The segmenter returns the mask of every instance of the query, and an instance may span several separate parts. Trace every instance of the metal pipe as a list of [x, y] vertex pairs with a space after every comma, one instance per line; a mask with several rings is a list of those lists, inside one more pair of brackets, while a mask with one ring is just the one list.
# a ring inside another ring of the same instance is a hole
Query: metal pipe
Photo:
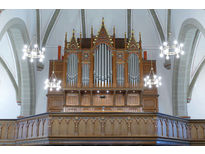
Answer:
[[72, 84], [72, 53], [70, 56], [70, 87]]
[[97, 54], [97, 63], [96, 74], [97, 82], [97, 86], [98, 88], [99, 78], [99, 46], [98, 46], [96, 54]]
[[134, 87], [135, 85], [135, 76], [136, 78], [135, 70], [136, 68], [135, 61], [136, 63], [135, 58], [135, 54], [133, 54], [133, 61], [134, 65], [133, 76], [134, 82], [133, 80], [134, 83]]
[[110, 52], [108, 46], [107, 49], [107, 64], [108, 62], [107, 71], [107, 85], [109, 88], [110, 82], [110, 73], [109, 70], [110, 72], [109, 65], [110, 65], [109, 58]]
[[104, 72], [105, 70], [104, 79], [104, 86], [107, 87], [107, 45], [105, 45], [105, 68]]
[[104, 64], [105, 60], [104, 55], [105, 55], [104, 44], [102, 44], [102, 88], [104, 85], [104, 66], [105, 68]]
[[123, 81], [122, 85], [124, 86], [124, 77], [125, 79], [124, 72], [124, 68], [125, 68], [123, 63], [123, 67], [122, 71], [123, 69], [122, 74], [123, 80], [121, 81]]
[[112, 52], [110, 52], [110, 75], [111, 87], [112, 85]]
[[99, 88], [101, 85], [101, 74], [102, 76], [101, 71], [101, 67], [102, 57], [101, 59], [102, 55], [102, 46], [100, 44], [99, 57]]
[[94, 71], [93, 77], [94, 81], [94, 85], [95, 87], [96, 79], [95, 75], [96, 69], [96, 53], [95, 55], [96, 51], [95, 49], [94, 54], [94, 70], [93, 73]]

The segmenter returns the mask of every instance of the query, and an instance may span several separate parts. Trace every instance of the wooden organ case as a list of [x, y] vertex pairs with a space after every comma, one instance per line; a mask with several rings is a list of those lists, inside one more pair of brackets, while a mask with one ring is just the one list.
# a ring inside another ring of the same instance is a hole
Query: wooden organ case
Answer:
[[[136, 41], [134, 37], [134, 32], [132, 32], [131, 38], [127, 39], [125, 33], [125, 38], [115, 38], [115, 28], [113, 28], [113, 35], [111, 36], [108, 34], [104, 24], [104, 20], [102, 20], [102, 24], [100, 30], [96, 36], [93, 33], [93, 28], [91, 28], [91, 38], [80, 38], [76, 39], [74, 30], [70, 42], [67, 41], [67, 33], [65, 37], [65, 47], [63, 60], [54, 60], [50, 61], [49, 72], [50, 75], [54, 67], [57, 78], [62, 80], [62, 90], [57, 92], [53, 91], [47, 94], [48, 99], [47, 108], [47, 112], [158, 112], [158, 94], [156, 88], [148, 89], [143, 87], [144, 83], [143, 77], [148, 74], [152, 63], [148, 60], [143, 59], [143, 52], [142, 48], [141, 35], [139, 37], [139, 42]], [[156, 73], [156, 64], [153, 60], [153, 66]]]

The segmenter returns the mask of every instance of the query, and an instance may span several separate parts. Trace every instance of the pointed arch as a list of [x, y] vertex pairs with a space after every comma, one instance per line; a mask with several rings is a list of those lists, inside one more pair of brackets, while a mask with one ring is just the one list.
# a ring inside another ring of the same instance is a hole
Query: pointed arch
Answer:
[[25, 22], [22, 19], [18, 18], [14, 18], [9, 21], [6, 24], [0, 33], [0, 41], [6, 32], [7, 32], [13, 49], [15, 61], [16, 62], [17, 74], [18, 78], [17, 97], [17, 102], [21, 104], [21, 116], [26, 116], [35, 114], [35, 83], [34, 66], [27, 61], [23, 61], [21, 60], [22, 54], [22, 48], [25, 43], [27, 44], [30, 43], [29, 35], [27, 29]]
[[172, 93], [173, 111], [173, 115], [178, 116], [186, 116], [188, 115], [187, 108], [188, 95], [189, 91], [190, 75], [191, 62], [192, 62], [196, 43], [200, 32], [205, 36], [205, 30], [201, 23], [195, 19], [191, 18], [184, 21], [181, 27], [178, 37], [179, 42], [184, 42], [186, 54], [179, 59], [180, 60], [175, 59], [174, 61], [173, 78]]

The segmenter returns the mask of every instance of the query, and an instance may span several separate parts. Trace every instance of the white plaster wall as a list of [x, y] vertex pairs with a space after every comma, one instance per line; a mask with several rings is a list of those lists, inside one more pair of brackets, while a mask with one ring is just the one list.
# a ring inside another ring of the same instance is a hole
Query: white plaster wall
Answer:
[[190, 83], [192, 79], [198, 68], [204, 59], [205, 57], [205, 38], [202, 33], [200, 33], [196, 46], [195, 51], [193, 57], [191, 68], [190, 76], [191, 78]]
[[55, 9], [41, 9], [39, 10], [40, 14], [40, 29], [41, 41], [43, 41], [43, 36], [45, 35], [46, 31], [47, 28], [54, 12], [55, 12]]
[[192, 96], [192, 98], [189, 104], [188, 105], [188, 116], [189, 116], [193, 119], [205, 119], [205, 97], [204, 93], [205, 89], [204, 83], [205, 75], [205, 67], [203, 67], [203, 68], [197, 79], [193, 89]]
[[17, 105], [16, 100], [16, 95], [15, 90], [12, 84], [6, 71], [0, 63], [0, 119], [13, 119], [18, 118], [16, 117], [20, 115], [20, 106]]
[[100, 10], [92, 9], [86, 9], [85, 11], [86, 25], [87, 26], [86, 31], [89, 37], [90, 37], [91, 31], [91, 26], [93, 26], [94, 35], [97, 35], [99, 30], [101, 26], [102, 21], [102, 17], [104, 17], [104, 20], [106, 28], [110, 36], [111, 35], [113, 34], [113, 27], [115, 26], [116, 37], [120, 37], [124, 38], [124, 33], [127, 32], [127, 26], [126, 28], [127, 18], [127, 10], [125, 9], [116, 9], [112, 10], [108, 9], [98, 9]]
[[163, 30], [164, 34], [165, 34], [165, 38], [166, 38], [167, 28], [167, 17], [168, 13], [166, 12], [168, 12], [167, 9], [155, 9], [155, 11], [157, 15], [158, 18]]
[[65, 34], [67, 31], [68, 39], [69, 40], [70, 40], [72, 36], [72, 30], [75, 29], [76, 38], [77, 37], [79, 37], [80, 33], [80, 25], [81, 21], [80, 10], [76, 10], [77, 9], [73, 10], [61, 10], [57, 19], [52, 29], [47, 42], [47, 46], [52, 47], [57, 47], [58, 45], [62, 45], [60, 46], [64, 47]]
[[11, 46], [9, 38], [7, 33], [5, 33], [5, 34], [0, 42], [0, 56], [4, 61], [7, 65], [9, 69], [14, 77], [17, 84], [18, 84], [18, 78], [17, 73], [16, 64], [13, 51], [12, 46]]
[[204, 21], [205, 15], [205, 10], [199, 9], [172, 9], [172, 31], [173, 37], [174, 35], [177, 39], [180, 31], [180, 29], [184, 21], [190, 18], [193, 18], [197, 20], [203, 25], [205, 25], [205, 19]]
[[3, 29], [7, 22], [14, 18], [18, 18], [22, 19], [25, 23], [29, 34], [29, 37], [32, 38], [32, 36], [36, 33], [35, 29], [36, 23], [36, 14], [35, 9], [8, 9], [4, 10], [1, 14], [0, 19], [1, 22], [0, 23], [0, 32]]
[[36, 71], [36, 114], [45, 113], [47, 110], [47, 90], [44, 90], [44, 84], [45, 80], [49, 77], [49, 60], [55, 60], [57, 59], [57, 55], [58, 51], [57, 47], [50, 47], [46, 46], [46, 53], [44, 61], [44, 69], [41, 71]]
[[[162, 77], [162, 86], [158, 87], [158, 93], [159, 95], [158, 100], [159, 112], [162, 113], [170, 115], [173, 115], [172, 98], [172, 81], [173, 65], [172, 66], [170, 70], [167, 70], [164, 66], [164, 58], [160, 58], [159, 55], [159, 51], [158, 49], [148, 50], [148, 60], [152, 60], [150, 59], [156, 60], [157, 71], [157, 75]], [[170, 60], [172, 61], [171, 63], [173, 64], [173, 59]]]

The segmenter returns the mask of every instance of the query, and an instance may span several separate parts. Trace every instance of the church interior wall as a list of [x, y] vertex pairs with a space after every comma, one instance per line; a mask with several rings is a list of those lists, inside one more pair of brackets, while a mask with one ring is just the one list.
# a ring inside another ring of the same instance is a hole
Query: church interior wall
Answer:
[[[133, 26], [136, 36], [140, 32], [142, 33], [142, 37], [144, 50], [152, 51], [153, 59], [157, 59], [157, 67], [158, 73], [162, 76], [163, 80], [162, 87], [158, 88], [159, 94], [159, 112], [168, 114], [172, 115], [174, 108], [172, 110], [172, 77], [174, 61], [172, 60], [171, 70], [167, 70], [163, 65], [165, 60], [159, 58], [159, 48], [161, 41], [159, 35], [155, 26], [154, 26], [152, 18], [148, 10], [133, 10]], [[46, 45], [47, 52], [43, 71], [37, 71], [35, 67], [36, 85], [36, 114], [45, 112], [46, 110], [47, 101], [46, 92], [43, 88], [42, 84], [48, 76], [48, 60], [57, 59], [57, 46], [60, 45], [62, 46], [62, 53], [64, 46], [64, 38], [65, 32], [68, 32], [68, 37], [71, 37], [72, 29], [75, 28], [77, 37], [79, 34], [81, 29], [80, 24], [81, 20], [75, 20], [76, 18], [80, 18], [80, 10], [61, 10], [61, 11], [51, 32], [49, 35], [48, 41]], [[6, 10], [1, 13], [0, 19], [4, 22], [0, 22], [0, 29], [3, 29], [4, 25], [11, 19], [16, 17], [20, 18], [25, 22], [27, 30], [31, 39], [36, 30], [35, 27], [36, 21], [32, 19], [36, 19], [35, 10]], [[172, 31], [175, 38], [178, 38], [179, 32], [183, 22], [190, 18], [194, 18], [199, 21], [203, 25], [205, 25], [205, 21], [201, 20], [204, 14], [204, 10], [172, 10]], [[112, 29], [114, 25], [116, 29], [116, 37], [124, 37], [124, 33], [127, 29], [126, 24], [126, 18], [125, 14], [127, 10], [114, 10], [113, 16], [115, 23], [121, 23], [116, 25], [110, 24], [114, 21], [109, 17], [113, 10], [108, 10], [107, 18], [105, 16], [105, 23], [108, 28], [108, 32], [112, 35]], [[90, 29], [92, 24], [94, 28], [94, 33], [96, 33], [100, 26], [98, 20], [100, 20], [104, 13], [104, 10], [86, 10], [86, 36], [90, 38]], [[41, 16], [41, 41], [45, 33], [47, 27], [54, 11], [55, 10], [40, 10]], [[163, 28], [163, 31], [166, 35], [166, 10], [156, 10], [159, 20]], [[192, 68], [192, 72], [196, 70], [199, 63], [203, 60], [196, 57], [202, 57], [203, 52], [202, 51], [203, 47], [199, 47], [201, 52], [196, 52], [195, 57], [196, 63], [195, 61]], [[191, 102], [195, 101], [196, 95], [194, 87], [193, 94], [193, 98]], [[122, 14], [122, 18], [117, 18], [118, 14]], [[15, 72], [12, 69], [13, 64], [9, 62], [12, 71]], [[188, 114], [191, 115], [191, 112], [188, 111]], [[201, 81], [197, 80], [196, 84]], [[69, 20], [65, 20], [65, 18], [69, 18]], [[17, 77], [17, 76], [14, 72], [14, 76]], [[96, 11], [95, 15], [92, 13]], [[198, 95], [201, 93], [197, 93]], [[205, 39], [201, 38], [203, 40]]]
[[2, 65], [0, 63], [0, 92], [1, 90], [0, 97], [0, 105], [1, 103], [0, 110], [0, 119], [16, 119], [18, 115], [19, 117], [20, 111], [20, 107], [16, 102], [16, 93], [15, 88], [14, 88], [10, 79], [6, 71]]

